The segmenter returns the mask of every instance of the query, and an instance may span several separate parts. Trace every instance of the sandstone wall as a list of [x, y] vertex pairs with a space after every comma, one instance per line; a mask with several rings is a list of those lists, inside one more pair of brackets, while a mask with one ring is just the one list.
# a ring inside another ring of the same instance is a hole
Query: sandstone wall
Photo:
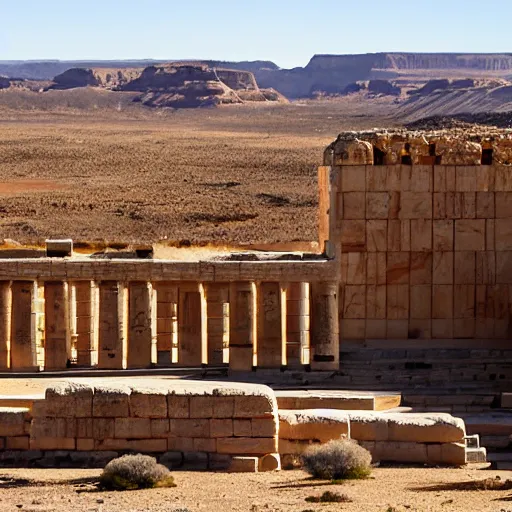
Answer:
[[[510, 166], [498, 165], [340, 165], [332, 168], [332, 178], [334, 207], [331, 212], [331, 242], [337, 246], [341, 272], [340, 325], [342, 339], [386, 338], [395, 339], [420, 338], [507, 338], [511, 336], [510, 313], [512, 302], [512, 172]], [[477, 163], [479, 155], [472, 156], [469, 145], [466, 154], [467, 161]], [[371, 150], [370, 144], [359, 144], [360, 151]]]

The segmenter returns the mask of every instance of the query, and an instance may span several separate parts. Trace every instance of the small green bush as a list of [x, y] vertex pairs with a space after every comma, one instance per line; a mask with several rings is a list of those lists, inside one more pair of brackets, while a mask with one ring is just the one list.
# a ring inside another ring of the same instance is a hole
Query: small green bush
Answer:
[[302, 462], [305, 470], [315, 478], [330, 480], [359, 479], [367, 478], [371, 472], [371, 455], [369, 451], [359, 445], [354, 441], [346, 439], [340, 439], [331, 441], [322, 445], [316, 445], [309, 447], [302, 456]]
[[321, 496], [311, 496], [306, 498], [306, 502], [321, 503], [348, 503], [353, 501], [346, 495], [333, 492], [329, 491], [325, 491]]
[[175, 487], [174, 480], [169, 471], [165, 466], [158, 464], [155, 458], [148, 456], [139, 454], [137, 455], [127, 455], [111, 460], [105, 467], [100, 477], [100, 488], [110, 490], [128, 490], [143, 489], [159, 487]]

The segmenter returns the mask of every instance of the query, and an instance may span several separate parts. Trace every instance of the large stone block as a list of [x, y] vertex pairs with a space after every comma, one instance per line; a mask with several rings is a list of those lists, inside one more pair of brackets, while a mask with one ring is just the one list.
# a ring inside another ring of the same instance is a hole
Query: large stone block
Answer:
[[190, 418], [202, 418], [207, 419], [215, 417], [213, 412], [215, 407], [216, 398], [212, 396], [192, 396], [190, 399]]
[[106, 418], [111, 417], [128, 417], [130, 414], [130, 398], [131, 390], [128, 386], [117, 385], [115, 386], [104, 386], [96, 387], [95, 390], [93, 400], [93, 416]]
[[20, 436], [25, 434], [25, 422], [30, 419], [29, 408], [12, 408], [0, 408], [0, 436]]
[[235, 396], [234, 411], [233, 418], [253, 418], [273, 416], [277, 410], [277, 403], [273, 392], [268, 388], [270, 391], [268, 394], [259, 396], [255, 395], [239, 396]]
[[464, 442], [460, 443], [427, 444], [427, 463], [433, 465], [445, 464], [448, 465], [460, 466], [466, 464], [466, 447]]
[[412, 413], [410, 414], [388, 414], [387, 417], [389, 433], [389, 440], [394, 441], [424, 443], [447, 443], [462, 442], [465, 435], [465, 426], [463, 420], [444, 413], [433, 414], [427, 413]]
[[258, 472], [258, 465], [259, 461], [258, 457], [252, 457], [244, 456], [246, 457], [236, 456], [231, 459], [231, 462], [227, 470], [228, 472], [233, 473], [254, 473]]
[[278, 445], [277, 438], [256, 438], [252, 437], [248, 438], [239, 437], [237, 438], [217, 438], [217, 452], [229, 454], [261, 455], [278, 452]]
[[58, 438], [73, 438], [77, 436], [77, 420], [73, 418], [37, 418], [33, 420], [30, 434], [31, 434], [32, 439], [45, 438], [49, 438], [53, 437]]
[[229, 437], [233, 437], [234, 433], [233, 426], [233, 419], [210, 419], [210, 435], [212, 438]]
[[279, 434], [281, 439], [296, 440], [310, 440], [324, 442], [334, 439], [339, 439], [342, 435], [350, 436], [349, 416], [346, 412], [337, 410], [321, 409], [315, 409], [313, 410], [291, 411], [281, 410], [279, 413]]
[[168, 418], [167, 401], [167, 395], [166, 391], [155, 389], [142, 389], [138, 387], [132, 390], [130, 397], [130, 406], [131, 416], [142, 418]]
[[39, 437], [30, 439], [30, 449], [33, 450], [76, 450], [76, 442], [75, 438], [68, 438], [56, 437], [52, 436], [50, 437]]
[[54, 384], [46, 389], [45, 396], [44, 408], [42, 412], [45, 416], [54, 417], [74, 417], [78, 418], [91, 417], [92, 413], [93, 388], [86, 384], [69, 381], [70, 382], [61, 382]]
[[350, 422], [350, 437], [358, 441], [381, 441], [388, 440], [389, 436], [388, 431], [388, 422], [386, 416], [381, 414], [376, 414], [371, 412], [351, 411], [347, 411]]
[[115, 418], [115, 438], [142, 439], [151, 437], [151, 422], [149, 418]]
[[167, 396], [168, 410], [168, 414], [169, 418], [190, 418], [190, 400], [188, 396], [184, 396], [175, 394], [170, 394]]
[[111, 438], [115, 438], [115, 419], [111, 418], [93, 418], [93, 433], [92, 437], [97, 440]]
[[370, 449], [373, 461], [381, 461], [403, 463], [418, 463], [420, 464], [428, 462], [427, 448], [427, 444], [411, 442], [381, 441], [376, 441], [373, 446], [373, 450]]
[[209, 420], [205, 419], [170, 419], [170, 433], [171, 437], [207, 438], [210, 437], [210, 425]]

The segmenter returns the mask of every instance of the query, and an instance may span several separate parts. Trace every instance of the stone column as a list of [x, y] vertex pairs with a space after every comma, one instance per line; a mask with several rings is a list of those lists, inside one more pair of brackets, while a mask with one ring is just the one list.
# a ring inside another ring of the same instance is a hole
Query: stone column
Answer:
[[88, 281], [76, 282], [72, 284], [74, 291], [75, 298], [76, 322], [76, 337], [77, 365], [89, 367], [97, 364], [97, 347], [95, 342], [94, 321], [93, 308], [94, 296], [92, 283]]
[[126, 367], [126, 298], [125, 287], [121, 284], [115, 281], [102, 281], [99, 285], [99, 331], [98, 335], [99, 349], [98, 367], [104, 369], [121, 369]]
[[44, 370], [60, 370], [66, 368], [71, 357], [70, 344], [69, 319], [68, 301], [67, 284], [62, 281], [49, 281], [44, 283], [45, 313], [45, 355]]
[[310, 288], [309, 283], [302, 282], [290, 283], [287, 287], [287, 367], [298, 367], [305, 364], [309, 364], [310, 338]]
[[10, 353], [11, 321], [11, 290], [9, 281], [1, 281], [0, 284], [0, 371], [8, 369], [10, 366]]
[[229, 351], [229, 367], [231, 370], [244, 371], [251, 371], [254, 363], [254, 347], [257, 329], [256, 322], [256, 315], [255, 284], [250, 282], [236, 282], [230, 284], [230, 328]]
[[338, 300], [339, 286], [337, 282], [320, 282], [311, 284], [312, 294], [311, 321], [312, 325], [311, 336], [311, 366], [313, 370], [337, 370], [339, 367], [339, 335]]
[[153, 289], [151, 283], [145, 282], [130, 282], [128, 286], [129, 318], [128, 343], [127, 362], [128, 368], [148, 368], [152, 363], [156, 363], [156, 346], [153, 348], [153, 342], [157, 340], [153, 335]]
[[32, 326], [32, 307], [34, 284], [32, 281], [12, 281], [12, 286], [11, 339], [11, 369], [16, 370], [33, 371], [37, 371], [37, 362], [36, 345], [34, 333]]
[[263, 368], [279, 368], [286, 364], [286, 357], [284, 348], [286, 345], [286, 292], [281, 287], [278, 282], [260, 282], [257, 288], [257, 366]]
[[179, 288], [178, 329], [178, 364], [182, 366], [199, 366], [206, 361], [206, 339], [207, 335], [206, 326], [206, 300], [203, 286], [199, 283], [180, 283]]
[[178, 312], [178, 288], [175, 283], [159, 282], [155, 285], [157, 297], [156, 331], [157, 339], [157, 362], [162, 365], [166, 365], [177, 361]]
[[225, 345], [227, 346], [229, 342], [229, 285], [220, 283], [210, 283], [205, 286], [206, 291], [207, 313], [207, 347], [208, 365], [222, 364], [224, 360], [223, 354]]

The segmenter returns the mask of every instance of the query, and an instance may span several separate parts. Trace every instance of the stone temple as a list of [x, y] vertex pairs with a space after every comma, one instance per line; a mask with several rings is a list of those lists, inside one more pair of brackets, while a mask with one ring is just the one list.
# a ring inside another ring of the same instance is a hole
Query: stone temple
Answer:
[[[265, 252], [235, 252], [214, 258], [182, 261], [137, 256], [101, 259], [73, 252], [72, 241], [48, 241], [46, 249], [30, 257], [3, 258], [0, 268], [0, 371], [2, 376], [43, 371], [73, 378], [79, 369], [90, 381], [49, 387], [45, 395], [25, 398], [0, 397], [0, 445], [5, 463], [28, 462], [22, 454], [32, 453], [35, 462], [63, 451], [68, 460], [92, 460], [101, 452], [145, 451], [185, 463], [201, 461], [206, 467], [236, 470], [278, 469], [282, 457], [289, 465], [306, 445], [345, 435], [365, 444], [379, 460], [460, 464], [486, 456], [477, 443], [504, 452], [510, 448], [512, 393], [512, 131], [483, 128], [477, 131], [459, 129], [435, 131], [376, 131], [343, 133], [326, 149], [319, 173], [319, 236], [317, 253], [294, 250], [293, 244]], [[142, 387], [123, 381], [124, 372], [158, 369], [217, 379], [198, 382], [149, 380]]]

